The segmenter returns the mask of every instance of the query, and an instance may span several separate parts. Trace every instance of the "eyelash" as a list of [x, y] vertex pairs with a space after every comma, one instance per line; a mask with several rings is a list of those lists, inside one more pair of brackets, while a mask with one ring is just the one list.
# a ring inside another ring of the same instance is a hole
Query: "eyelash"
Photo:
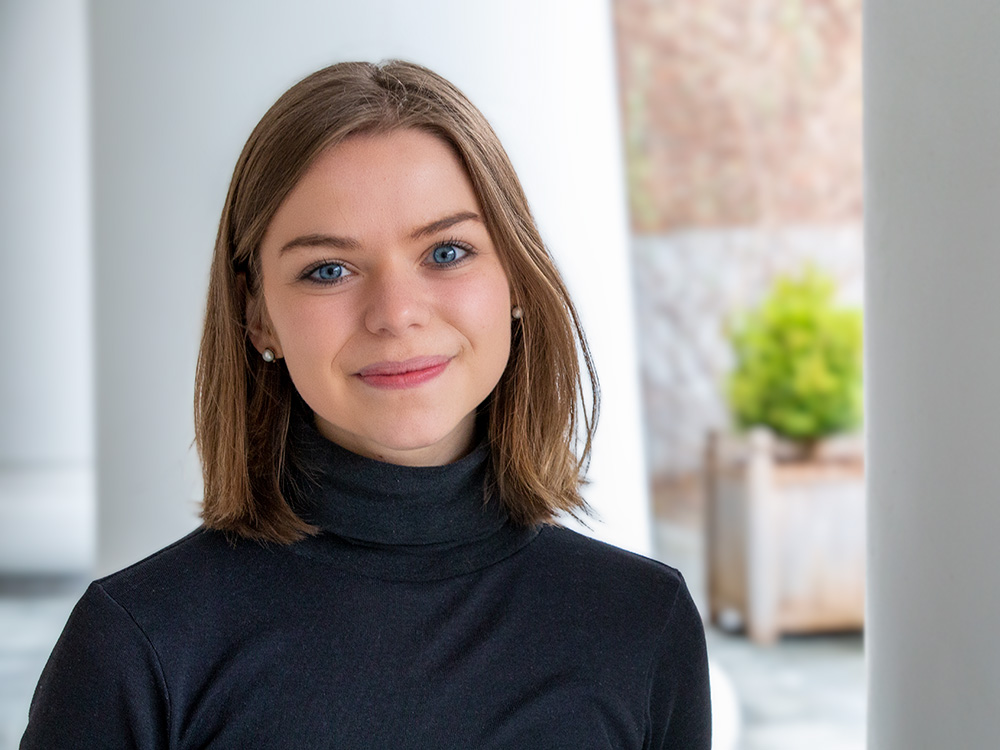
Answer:
[[[334, 286], [344, 282], [353, 274], [344, 263], [334, 260], [324, 260], [310, 266], [302, 272], [300, 279], [322, 286]], [[454, 268], [466, 262], [475, 256], [476, 252], [469, 244], [457, 239], [451, 239], [437, 243], [428, 251], [427, 256], [432, 257], [435, 251], [443, 247], [453, 246], [466, 252], [463, 256], [452, 261], [442, 263], [424, 262], [428, 265], [437, 269], [447, 269]], [[323, 280], [312, 277], [316, 272], [327, 266], [340, 266], [347, 274], [331, 280]]]

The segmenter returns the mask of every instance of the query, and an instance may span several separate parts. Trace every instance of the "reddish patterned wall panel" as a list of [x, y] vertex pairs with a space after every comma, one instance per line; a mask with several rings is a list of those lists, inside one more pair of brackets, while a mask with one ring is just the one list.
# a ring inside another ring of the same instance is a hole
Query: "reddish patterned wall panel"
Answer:
[[633, 230], [640, 233], [660, 233], [680, 228], [857, 223], [861, 216], [861, 0], [614, 0]]

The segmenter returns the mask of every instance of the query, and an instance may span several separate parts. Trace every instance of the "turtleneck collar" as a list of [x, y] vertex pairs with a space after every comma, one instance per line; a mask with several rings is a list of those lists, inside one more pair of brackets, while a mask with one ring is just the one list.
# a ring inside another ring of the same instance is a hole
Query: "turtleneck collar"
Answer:
[[324, 532], [295, 546], [299, 552], [326, 558], [373, 577], [413, 580], [437, 579], [474, 571], [512, 554], [530, 541], [537, 532], [512, 526], [494, 491], [489, 445], [484, 441], [463, 458], [442, 466], [412, 467], [386, 463], [355, 454], [324, 438], [313, 425], [311, 417], [299, 412], [292, 420], [290, 448], [294, 463], [292, 497], [297, 513]]

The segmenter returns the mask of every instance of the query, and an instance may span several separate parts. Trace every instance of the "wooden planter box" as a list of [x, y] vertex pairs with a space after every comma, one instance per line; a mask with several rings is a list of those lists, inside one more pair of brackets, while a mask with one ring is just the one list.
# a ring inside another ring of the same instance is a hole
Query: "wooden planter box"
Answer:
[[787, 447], [765, 429], [759, 427], [745, 436], [710, 434], [706, 459], [706, 536], [708, 595], [712, 621], [724, 626], [742, 623], [753, 641], [763, 644], [774, 642], [781, 634], [862, 628], [864, 620], [865, 495], [862, 445], [857, 437], [825, 444], [816, 459], [809, 462], [786, 460]]

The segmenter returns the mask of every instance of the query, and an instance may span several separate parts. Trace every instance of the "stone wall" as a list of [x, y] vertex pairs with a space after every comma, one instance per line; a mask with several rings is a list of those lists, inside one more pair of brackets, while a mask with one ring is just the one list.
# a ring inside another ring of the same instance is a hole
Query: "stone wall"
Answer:
[[771, 230], [694, 230], [661, 235], [639, 235], [632, 240], [648, 466], [654, 478], [695, 472], [701, 467], [706, 433], [709, 429], [729, 427], [730, 421], [722, 384], [732, 365], [732, 354], [724, 334], [725, 321], [735, 313], [758, 304], [778, 274], [795, 274], [811, 259], [839, 281], [843, 305], [862, 307], [863, 261], [861, 228], [853, 226]]

